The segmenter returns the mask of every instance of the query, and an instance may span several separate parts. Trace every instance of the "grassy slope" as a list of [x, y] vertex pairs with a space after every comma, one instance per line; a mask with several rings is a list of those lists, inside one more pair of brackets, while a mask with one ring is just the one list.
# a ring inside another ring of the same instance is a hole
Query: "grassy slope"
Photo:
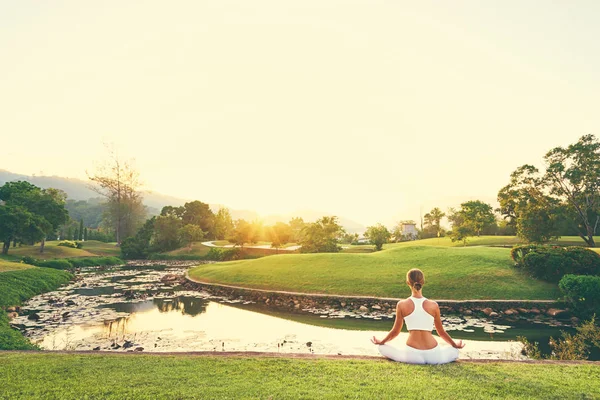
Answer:
[[178, 255], [185, 255], [204, 256], [209, 252], [211, 248], [200, 243], [201, 242], [197, 242], [192, 244], [191, 249], [187, 247], [182, 248], [167, 252], [165, 254], [177, 256]]
[[6, 313], [1, 309], [10, 306], [19, 305], [23, 301], [38, 294], [52, 290], [69, 281], [71, 275], [64, 271], [47, 268], [30, 267], [26, 269], [16, 270], [4, 272], [0, 272], [0, 350], [5, 349], [29, 349], [34, 347], [20, 333], [12, 329], [8, 324], [8, 318]]
[[200, 280], [258, 288], [336, 294], [399, 297], [407, 295], [407, 287], [403, 284], [407, 270], [414, 267], [423, 269], [427, 281], [425, 295], [435, 299], [556, 299], [560, 294], [556, 285], [531, 279], [514, 268], [509, 257], [509, 249], [482, 247], [452, 248], [445, 247], [413, 246], [402, 246], [370, 254], [304, 254], [280, 255], [256, 259], [198, 266], [190, 271], [191, 276]]
[[0, 272], [12, 271], [17, 270], [22, 270], [34, 267], [31, 265], [12, 261], [0, 258]]
[[[467, 243], [467, 247], [472, 246], [500, 246], [511, 247], [518, 244], [523, 244], [516, 236], [482, 236], [480, 237], [470, 237]], [[462, 242], [452, 242], [450, 238], [446, 237], [440, 238], [432, 238], [409, 242], [393, 243], [384, 245], [384, 249], [389, 248], [408, 246], [411, 246], [415, 244], [426, 246], [447, 247], [464, 247]], [[585, 242], [580, 238], [576, 236], [567, 236], [559, 238], [557, 241], [550, 242], [550, 244], [581, 246], [586, 246]], [[360, 246], [351, 246], [354, 247], [362, 247]], [[600, 238], [594, 238], [597, 240]]]
[[83, 248], [84, 249], [77, 249], [61, 246], [57, 246], [58, 242], [46, 242], [44, 253], [40, 253], [40, 245], [30, 246], [23, 246], [9, 249], [8, 255], [12, 257], [17, 257], [30, 256], [35, 258], [44, 259], [76, 257], [87, 257], [96, 255]]
[[106, 243], [94, 240], [89, 240], [84, 243], [83, 249], [91, 253], [102, 256], [114, 256], [119, 257], [121, 254], [120, 247], [117, 247], [115, 242], [110, 243]]
[[413, 366], [380, 360], [276, 359], [241, 357], [144, 356], [72, 355], [45, 353], [0, 353], [0, 394], [12, 399], [25, 398], [92, 398], [112, 399], [135, 398], [159, 399], [186, 398], [341, 398], [420, 398], [429, 399], [452, 398], [466, 399], [493, 398], [534, 398], [579, 399], [596, 398], [600, 392], [600, 365], [567, 365], [492, 363], [457, 363], [440, 366]]

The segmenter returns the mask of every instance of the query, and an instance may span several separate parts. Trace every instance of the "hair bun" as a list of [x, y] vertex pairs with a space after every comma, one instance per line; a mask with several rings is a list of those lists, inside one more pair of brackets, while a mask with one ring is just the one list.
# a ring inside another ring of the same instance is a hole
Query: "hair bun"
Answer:
[[422, 286], [422, 284], [418, 282], [414, 283], [413, 287], [418, 290], [421, 290]]

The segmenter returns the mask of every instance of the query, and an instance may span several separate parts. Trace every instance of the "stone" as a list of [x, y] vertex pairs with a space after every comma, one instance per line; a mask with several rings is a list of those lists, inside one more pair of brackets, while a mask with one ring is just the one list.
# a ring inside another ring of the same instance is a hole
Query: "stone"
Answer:
[[504, 313], [506, 315], [513, 315], [518, 314], [518, 311], [513, 309], [507, 309], [509, 310], [505, 310]]
[[361, 307], [360, 305], [359, 312], [368, 312], [369, 310], [366, 306], [362, 305]]
[[557, 316], [566, 314], [567, 312], [566, 310], [551, 308], [547, 310], [546, 313], [549, 316], [555, 317]]
[[481, 310], [485, 315], [490, 316], [490, 315], [493, 311], [492, 309], [488, 307], [489, 308], [483, 308], [485, 309]]
[[469, 309], [466, 309], [463, 313], [466, 315], [472, 315], [473, 313], [473, 311]]
[[345, 307], [346, 307], [347, 303], [345, 302], [341, 302], [340, 305], [342, 308]]
[[380, 310], [383, 308], [379, 305], [373, 305], [371, 308], [371, 309], [376, 310]]
[[493, 311], [488, 315], [491, 317], [497, 317], [499, 314], [497, 312], [493, 312]]
[[533, 308], [529, 310], [529, 313], [536, 314], [540, 314], [540, 310], [536, 308]]
[[16, 312], [11, 312], [7, 314], [9, 320], [11, 320], [17, 317], [18, 317], [18, 313]]
[[16, 312], [16, 308], [14, 307], [8, 307], [6, 310], [7, 314], [8, 313]]
[[136, 347], [134, 350], [134, 351], [139, 352], [143, 351], [145, 349], [142, 347]]
[[65, 304], [65, 305], [69, 306], [73, 306], [77, 304], [72, 300], [70, 299], [66, 301]]
[[306, 346], [310, 348], [311, 348], [312, 344], [312, 342], [310, 341], [306, 343]]
[[99, 351], [100, 350], [100, 346], [93, 348], [93, 351]]
[[41, 320], [40, 319], [40, 317], [37, 313], [33, 313], [28, 316], [28, 320], [37, 321]]
[[518, 308], [517, 311], [522, 314], [528, 314], [530, 311], [528, 309], [522, 308]]

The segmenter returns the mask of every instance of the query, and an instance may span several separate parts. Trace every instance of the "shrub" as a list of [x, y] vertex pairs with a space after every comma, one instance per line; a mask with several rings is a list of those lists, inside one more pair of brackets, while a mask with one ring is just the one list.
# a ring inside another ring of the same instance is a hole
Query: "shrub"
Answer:
[[600, 276], [566, 275], [559, 281], [559, 287], [565, 296], [565, 300], [570, 303], [575, 314], [582, 318], [588, 318], [594, 314], [600, 315]]
[[80, 241], [76, 242], [76, 248], [78, 249], [82, 249], [84, 245], [84, 243]]
[[600, 255], [588, 249], [581, 247], [568, 247], [529, 245], [527, 246], [515, 246], [510, 253], [515, 262], [515, 266], [523, 269], [535, 278], [541, 279], [552, 282], [558, 282], [565, 274], [590, 275], [600, 275]]
[[71, 264], [68, 260], [64, 259], [54, 259], [50, 260], [36, 260], [35, 266], [55, 269], [64, 270], [68, 270], [73, 268]]
[[74, 241], [66, 240], [59, 242], [57, 246], [60, 246], [74, 248], [78, 248], [77, 245], [78, 244]]

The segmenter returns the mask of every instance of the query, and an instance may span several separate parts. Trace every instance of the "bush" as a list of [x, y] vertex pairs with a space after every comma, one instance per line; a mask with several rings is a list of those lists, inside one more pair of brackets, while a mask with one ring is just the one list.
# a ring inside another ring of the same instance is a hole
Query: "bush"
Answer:
[[72, 264], [66, 259], [54, 259], [50, 260], [36, 260], [35, 266], [55, 269], [64, 270], [68, 270], [73, 268]]
[[78, 248], [77, 245], [78, 244], [74, 241], [66, 240], [59, 242], [57, 246], [60, 246], [74, 248]]
[[22, 258], [22, 262], [40, 267], [53, 268], [53, 269], [68, 270], [83, 267], [100, 266], [119, 265], [124, 264], [124, 261], [117, 257], [102, 256], [96, 257], [67, 258], [63, 259], [40, 260], [29, 256], [27, 256]]
[[78, 249], [82, 249], [84, 244], [82, 243], [84, 242], [79, 241], [77, 242], [76, 243], [76, 248]]
[[565, 300], [570, 303], [575, 314], [581, 318], [588, 318], [595, 314], [600, 315], [600, 276], [565, 275], [559, 282], [559, 287], [565, 296]]
[[552, 282], [558, 282], [565, 274], [588, 275], [600, 275], [600, 255], [588, 249], [581, 247], [568, 247], [530, 245], [526, 246], [515, 246], [510, 253], [515, 262], [515, 266], [521, 268], [534, 277], [540, 279]]

